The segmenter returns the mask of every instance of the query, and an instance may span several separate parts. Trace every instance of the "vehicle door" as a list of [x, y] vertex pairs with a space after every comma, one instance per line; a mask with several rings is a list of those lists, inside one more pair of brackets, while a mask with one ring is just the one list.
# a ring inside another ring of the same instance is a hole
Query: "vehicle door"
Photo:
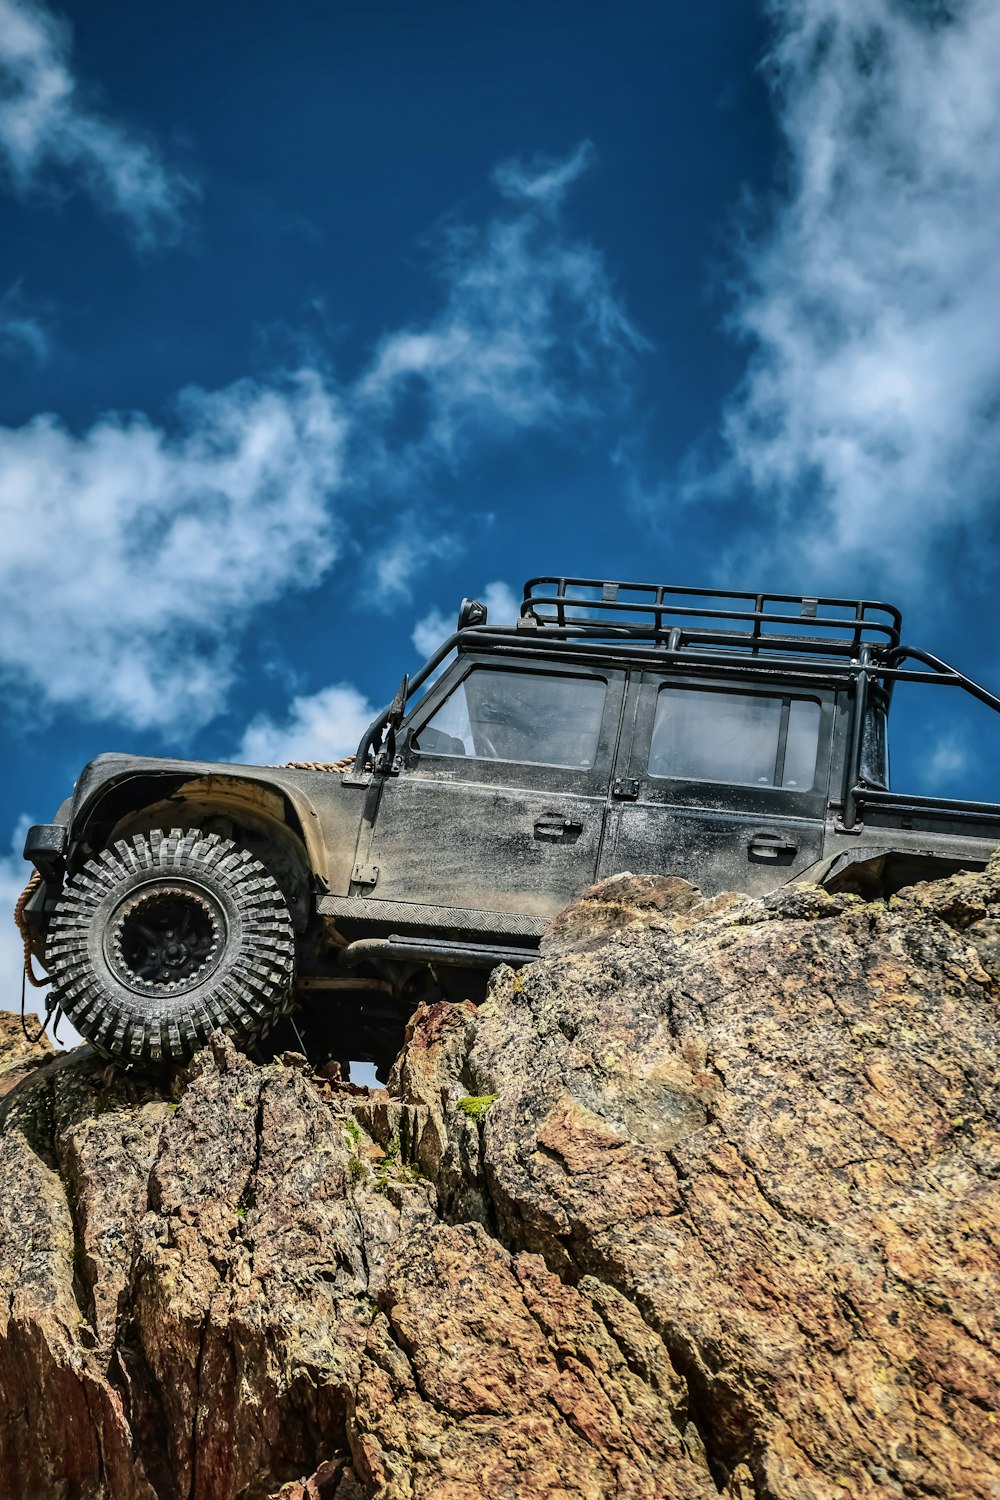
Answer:
[[626, 673], [572, 664], [558, 667], [461, 657], [412, 715], [407, 725], [399, 773], [385, 778], [375, 813], [368, 854], [361, 854], [352, 893], [382, 899], [543, 916], [555, 913], [595, 879], [623, 702]]
[[780, 686], [739, 686], [673, 678], [646, 672], [636, 676], [629, 690], [621, 748], [612, 783], [612, 802], [600, 874], [624, 871], [681, 875], [709, 894], [730, 888], [759, 894], [791, 879], [821, 856], [828, 799], [835, 704], [833, 690], [787, 690]]

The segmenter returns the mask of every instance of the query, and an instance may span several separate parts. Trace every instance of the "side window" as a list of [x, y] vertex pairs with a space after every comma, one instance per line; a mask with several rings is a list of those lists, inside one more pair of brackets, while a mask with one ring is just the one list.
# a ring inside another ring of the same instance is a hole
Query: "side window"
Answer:
[[608, 685], [602, 679], [474, 668], [458, 685], [415, 738], [414, 748], [436, 755], [461, 756], [583, 769], [594, 766]]
[[813, 700], [664, 687], [659, 691], [649, 757], [649, 774], [660, 777], [808, 791], [814, 784], [819, 740], [820, 706]]

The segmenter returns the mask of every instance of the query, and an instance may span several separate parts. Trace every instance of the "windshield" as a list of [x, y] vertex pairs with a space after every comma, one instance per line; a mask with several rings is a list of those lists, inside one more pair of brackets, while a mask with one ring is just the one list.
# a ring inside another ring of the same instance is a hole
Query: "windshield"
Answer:
[[414, 739], [415, 748], [426, 753], [551, 765], [580, 769], [594, 766], [608, 684], [601, 678], [473, 668]]

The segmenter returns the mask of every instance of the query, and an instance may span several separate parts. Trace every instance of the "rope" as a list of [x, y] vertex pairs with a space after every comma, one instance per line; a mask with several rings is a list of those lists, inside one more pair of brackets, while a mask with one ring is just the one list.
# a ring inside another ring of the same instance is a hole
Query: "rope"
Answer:
[[54, 1037], [58, 1026], [59, 1006], [55, 995], [50, 994], [46, 1003], [45, 1014], [37, 1031], [33, 1034], [29, 1031], [25, 1009], [26, 1000], [24, 980], [25, 976], [23, 973], [22, 978], [21, 1005], [20, 1018], [22, 1031], [25, 1038], [31, 1045], [37, 1045], [42, 1039], [55, 1011], [57, 1018], [53, 1032]]
[[352, 755], [331, 763], [312, 761], [294, 761], [285, 763], [283, 768], [325, 772], [341, 772], [353, 764], [354, 756]]
[[58, 1003], [55, 995], [50, 995], [47, 1000], [44, 1019], [34, 1035], [29, 1031], [25, 1011], [25, 980], [34, 988], [43, 988], [51, 984], [51, 978], [37, 976], [34, 971], [30, 932], [24, 913], [26, 905], [42, 882], [40, 874], [34, 871], [14, 907], [14, 921], [21, 935], [24, 947], [21, 999], [21, 1026], [25, 1037], [31, 1044], [37, 1044], [45, 1032], [54, 1012], [58, 1010]]
[[23, 968], [26, 980], [33, 988], [44, 988], [52, 982], [49, 978], [36, 975], [34, 971], [30, 932], [24, 913], [26, 905], [42, 882], [40, 874], [35, 870], [30, 877], [26, 886], [15, 904], [14, 913], [14, 921], [22, 937], [24, 952]]

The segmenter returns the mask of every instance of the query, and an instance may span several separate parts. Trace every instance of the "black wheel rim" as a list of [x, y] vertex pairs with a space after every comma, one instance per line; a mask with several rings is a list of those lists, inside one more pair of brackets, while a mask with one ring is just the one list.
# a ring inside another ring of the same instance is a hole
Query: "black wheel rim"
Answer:
[[151, 995], [181, 993], [202, 982], [217, 966], [226, 947], [227, 931], [225, 912], [210, 892], [187, 885], [159, 884], [132, 892], [117, 905], [106, 927], [104, 946], [107, 962], [118, 980], [132, 990]]

